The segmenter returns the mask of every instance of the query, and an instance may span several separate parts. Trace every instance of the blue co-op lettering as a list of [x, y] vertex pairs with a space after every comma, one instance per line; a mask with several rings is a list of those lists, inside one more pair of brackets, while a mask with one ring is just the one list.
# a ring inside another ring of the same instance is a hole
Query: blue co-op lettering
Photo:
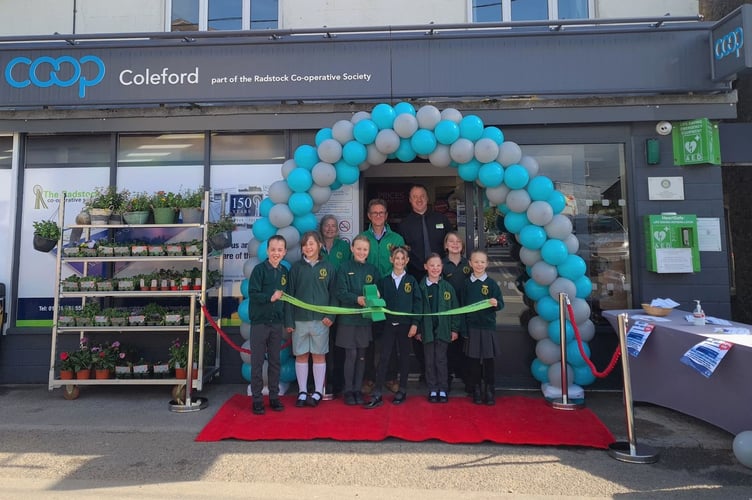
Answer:
[[[85, 97], [87, 87], [97, 86], [103, 79], [106, 72], [105, 64], [98, 56], [87, 55], [78, 59], [68, 56], [62, 56], [55, 58], [47, 56], [40, 57], [32, 61], [29, 57], [20, 56], [12, 59], [5, 68], [5, 78], [9, 85], [15, 88], [24, 88], [30, 85], [42, 88], [55, 86], [62, 87], [68, 87], [78, 84], [78, 94], [81, 99]], [[96, 73], [90, 78], [83, 74], [83, 68], [93, 64]], [[42, 75], [46, 74], [46, 78], [37, 74], [40, 68], [45, 70]], [[61, 74], [70, 76], [61, 78]], [[20, 79], [25, 74], [26, 78]], [[13, 75], [16, 69], [16, 76]]]
[[744, 33], [742, 27], [738, 27], [716, 40], [714, 44], [714, 55], [717, 60], [720, 60], [730, 55], [735, 53], [737, 58], [740, 57], [740, 50], [742, 49], [744, 42]]

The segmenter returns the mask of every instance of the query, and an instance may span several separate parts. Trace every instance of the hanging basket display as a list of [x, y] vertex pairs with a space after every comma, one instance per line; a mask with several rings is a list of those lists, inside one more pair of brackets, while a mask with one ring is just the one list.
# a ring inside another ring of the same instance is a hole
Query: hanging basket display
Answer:
[[232, 245], [232, 233], [229, 231], [223, 231], [225, 232], [220, 232], [214, 235], [209, 238], [209, 242], [211, 246], [214, 250], [222, 250], [227, 248]]
[[46, 253], [51, 251], [57, 244], [58, 241], [55, 239], [49, 239], [41, 236], [37, 234], [34, 234], [33, 239], [33, 248], [38, 251]]

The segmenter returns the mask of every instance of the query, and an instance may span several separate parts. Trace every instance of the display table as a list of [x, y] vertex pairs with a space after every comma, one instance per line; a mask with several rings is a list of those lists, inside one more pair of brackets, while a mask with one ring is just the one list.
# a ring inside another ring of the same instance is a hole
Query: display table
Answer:
[[[685, 320], [686, 311], [675, 310], [661, 321], [646, 319], [647, 313], [641, 309], [604, 311], [603, 315], [618, 333], [618, 314], [628, 313], [627, 331], [637, 321], [646, 321], [656, 326], [637, 357], [629, 356], [631, 385], [633, 400], [657, 404], [706, 421], [733, 434], [752, 429], [752, 335], [744, 335], [713, 333], [716, 325], [694, 326]], [[708, 379], [679, 360], [692, 347], [708, 337], [727, 341], [735, 344], [726, 354], [712, 375]], [[733, 327], [744, 327], [752, 331], [752, 326], [733, 322]]]

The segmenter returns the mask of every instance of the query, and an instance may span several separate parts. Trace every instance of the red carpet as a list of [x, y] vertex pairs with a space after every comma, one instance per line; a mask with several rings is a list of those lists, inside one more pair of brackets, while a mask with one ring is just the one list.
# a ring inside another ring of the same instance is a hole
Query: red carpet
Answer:
[[616, 440], [602, 422], [589, 409], [569, 410], [554, 410], [542, 399], [520, 396], [499, 397], [495, 406], [476, 405], [467, 397], [451, 397], [449, 404], [430, 404], [425, 397], [411, 396], [400, 406], [391, 404], [391, 396], [387, 395], [383, 406], [369, 410], [356, 406], [346, 406], [341, 399], [323, 402], [316, 408], [294, 408], [295, 395], [281, 398], [287, 408], [281, 412], [273, 412], [267, 407], [264, 416], [253, 415], [250, 409], [251, 398], [243, 395], [235, 395], [225, 403], [197, 437], [196, 441], [217, 441], [225, 439], [254, 440], [308, 440], [322, 438], [344, 441], [379, 441], [390, 437], [411, 441], [435, 439], [449, 443], [478, 443], [486, 441], [503, 444], [556, 445], [579, 446], [605, 449]]

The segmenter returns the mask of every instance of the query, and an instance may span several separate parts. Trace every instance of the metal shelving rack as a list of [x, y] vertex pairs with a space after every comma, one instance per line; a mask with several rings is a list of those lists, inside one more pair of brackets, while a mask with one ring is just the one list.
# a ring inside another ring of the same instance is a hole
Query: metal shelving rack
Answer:
[[[59, 238], [56, 265], [54, 304], [50, 363], [48, 385], [49, 391], [62, 386], [66, 399], [76, 399], [79, 394], [78, 386], [93, 385], [173, 385], [172, 398], [169, 404], [169, 410], [177, 412], [190, 412], [205, 408], [208, 404], [206, 398], [192, 398], [192, 390], [201, 391], [204, 385], [219, 373], [220, 357], [219, 351], [220, 343], [219, 336], [216, 332], [214, 365], [204, 366], [204, 349], [206, 320], [202, 312], [196, 322], [196, 313], [206, 301], [209, 254], [208, 226], [209, 222], [210, 194], [207, 190], [204, 194], [204, 219], [202, 223], [190, 224], [146, 224], [64, 225], [65, 194], [59, 212], [59, 226], [63, 229]], [[57, 378], [55, 366], [57, 358], [58, 335], [78, 334], [80, 340], [87, 334], [108, 333], [112, 332], [139, 334], [150, 333], [155, 334], [181, 332], [186, 333], [188, 345], [193, 346], [197, 335], [199, 349], [197, 362], [198, 376], [193, 379], [193, 349], [188, 349], [188, 360], [186, 379], [169, 378], [129, 379], [86, 379], [64, 380]], [[173, 262], [201, 263], [201, 290], [160, 291], [63, 291], [61, 283], [62, 264], [75, 262], [84, 263], [84, 277], [88, 269], [87, 263], [148, 262], [160, 263]], [[80, 229], [88, 234], [94, 229], [120, 230], [118, 229], [157, 228], [201, 228], [203, 247], [201, 256], [117, 256], [67, 257], [63, 255], [64, 231]], [[58, 326], [58, 318], [62, 298], [80, 298], [83, 306], [89, 300], [104, 298], [143, 298], [147, 293], [149, 298], [185, 298], [189, 303], [190, 320], [188, 325], [155, 326]], [[220, 274], [223, 270], [224, 260], [222, 252], [218, 257]], [[221, 307], [223, 286], [219, 286], [219, 302]], [[221, 308], [217, 323], [221, 324]], [[222, 200], [222, 210], [224, 210], [224, 194]]]

